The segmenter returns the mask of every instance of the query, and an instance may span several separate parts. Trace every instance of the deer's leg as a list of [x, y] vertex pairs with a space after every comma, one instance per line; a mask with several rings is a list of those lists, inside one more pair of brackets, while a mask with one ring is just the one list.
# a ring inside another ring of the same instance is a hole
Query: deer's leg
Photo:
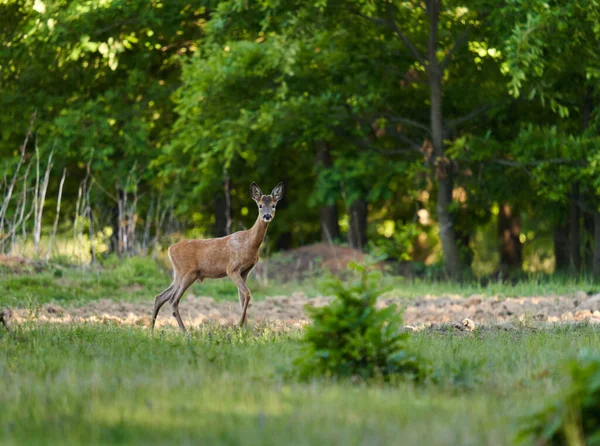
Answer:
[[[245, 296], [239, 288], [238, 289], [238, 295], [240, 303], [240, 306], [242, 310], [244, 309], [245, 301], [246, 300]], [[246, 283], [250, 270], [247, 270], [241, 273], [242, 280]]]
[[198, 276], [196, 272], [191, 272], [186, 274], [185, 274], [179, 282], [179, 284], [175, 291], [169, 300], [171, 307], [173, 316], [175, 317], [181, 330], [186, 333], [186, 329], [178, 310], [179, 301], [187, 289], [197, 280]]
[[151, 331], [153, 331], [155, 325], [156, 319], [160, 309], [170, 298], [176, 285], [175, 281], [165, 290], [156, 296], [155, 299], [154, 307], [151, 324]]
[[242, 314], [240, 319], [237, 325], [241, 326], [245, 323], [246, 317], [246, 313], [248, 305], [251, 299], [251, 294], [249, 289], [246, 284], [245, 280], [247, 277], [247, 273], [243, 276], [238, 272], [230, 272], [228, 274], [230, 278], [238, 288], [238, 293], [241, 301], [242, 295], [244, 300], [242, 310]]
[[251, 299], [251, 295], [248, 291], [244, 304], [241, 317], [239, 323], [238, 321], [238, 326], [242, 326], [245, 324], [246, 320], [247, 309]]

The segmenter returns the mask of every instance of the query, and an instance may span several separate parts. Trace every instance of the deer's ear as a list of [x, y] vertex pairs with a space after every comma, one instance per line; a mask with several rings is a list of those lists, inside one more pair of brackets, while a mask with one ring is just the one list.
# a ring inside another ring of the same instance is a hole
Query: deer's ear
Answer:
[[272, 190], [271, 195], [276, 202], [280, 201], [282, 199], [284, 190], [283, 182], [281, 182]]
[[263, 194], [261, 190], [258, 185], [254, 182], [252, 182], [250, 186], [250, 195], [253, 200], [258, 201], [262, 198]]

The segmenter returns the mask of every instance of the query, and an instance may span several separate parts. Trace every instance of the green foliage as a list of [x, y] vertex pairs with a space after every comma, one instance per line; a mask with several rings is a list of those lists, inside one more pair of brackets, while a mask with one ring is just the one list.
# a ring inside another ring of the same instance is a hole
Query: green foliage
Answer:
[[[430, 35], [428, 12], [419, 3], [376, 0], [262, 1], [172, 1], [6, 0], [0, 3], [0, 149], [0, 160], [5, 170], [0, 188], [4, 193], [33, 110], [37, 110], [35, 136], [44, 160], [53, 148], [55, 161], [49, 186], [44, 226], [50, 226], [61, 170], [68, 168], [61, 213], [72, 221], [79, 186], [90, 160], [93, 175], [91, 200], [99, 232], [114, 224], [116, 188], [131, 174], [130, 192], [136, 189], [140, 231], [150, 206], [174, 204], [174, 218], [194, 228], [194, 235], [209, 235], [214, 228], [225, 177], [230, 179], [233, 230], [248, 228], [255, 218], [246, 191], [250, 181], [273, 185], [282, 179], [286, 184], [285, 206], [269, 233], [268, 246], [277, 246], [280, 240], [299, 246], [319, 239], [319, 207], [327, 203], [345, 211], [356, 198], [368, 202], [370, 247], [395, 259], [421, 261], [438, 248], [436, 177], [432, 171], [430, 96], [427, 63], [419, 59], [390, 24], [392, 12], [402, 35], [421, 53], [426, 53]], [[600, 33], [598, 0], [517, 0], [501, 3], [481, 0], [441, 3], [436, 46], [438, 60], [443, 62], [443, 130], [447, 157], [451, 160], [453, 188], [465, 191], [465, 200], [450, 205], [463, 263], [471, 263], [474, 233], [491, 221], [491, 207], [507, 201], [541, 222], [547, 235], [565, 220], [572, 184], [579, 184], [581, 206], [587, 214], [598, 209], [600, 191], [599, 104], [600, 53], [597, 44]], [[407, 252], [416, 235], [427, 235], [426, 254], [416, 258]], [[433, 223], [423, 228], [412, 223], [417, 209], [427, 210]], [[325, 143], [331, 159], [327, 166], [317, 166], [318, 149]], [[382, 220], [397, 224], [392, 237], [378, 231]], [[13, 220], [17, 198], [15, 193], [7, 214]], [[585, 232], [590, 233], [589, 223], [582, 223]], [[34, 142], [30, 140], [29, 162]]]
[[559, 445], [567, 444], [571, 445], [586, 444], [591, 446], [600, 444], [600, 355], [595, 351], [585, 350], [580, 353], [578, 358], [569, 360], [561, 366], [569, 377], [570, 382], [564, 391], [548, 405], [525, 419], [523, 427], [519, 437], [526, 438], [532, 435], [546, 444]]
[[365, 380], [373, 378], [389, 379], [396, 375], [405, 375], [422, 379], [424, 371], [416, 355], [410, 352], [407, 346], [409, 334], [402, 331], [402, 318], [394, 305], [380, 310], [376, 308], [376, 300], [385, 291], [378, 288], [379, 275], [368, 271], [366, 266], [351, 265], [359, 274], [359, 278], [354, 284], [347, 284], [341, 280], [332, 279], [329, 285], [330, 292], [334, 294], [335, 299], [329, 306], [318, 308], [307, 306], [307, 310], [312, 320], [312, 324], [306, 327], [303, 341], [307, 352], [297, 363], [300, 376], [306, 378], [323, 376], [340, 378], [359, 377]]

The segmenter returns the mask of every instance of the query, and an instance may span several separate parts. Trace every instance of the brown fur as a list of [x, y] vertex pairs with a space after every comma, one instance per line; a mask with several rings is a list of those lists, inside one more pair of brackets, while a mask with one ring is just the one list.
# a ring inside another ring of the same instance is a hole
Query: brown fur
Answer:
[[168, 253], [173, 267], [174, 275], [173, 283], [164, 291], [156, 296], [151, 325], [153, 331], [158, 311], [169, 300], [173, 315], [182, 331], [186, 331], [178, 309], [179, 301], [187, 289], [197, 280], [222, 278], [228, 276], [237, 286], [242, 313], [238, 325], [242, 326], [246, 321], [246, 314], [248, 305], [251, 299], [251, 293], [246, 284], [248, 274], [258, 261], [260, 248], [266, 234], [269, 223], [273, 220], [277, 202], [282, 198], [283, 190], [283, 184], [279, 183], [273, 190], [270, 195], [264, 195], [256, 184], [252, 183], [250, 190], [251, 197], [255, 200], [259, 209], [259, 215], [254, 225], [250, 229], [219, 238], [199, 240], [183, 240], [169, 247]]

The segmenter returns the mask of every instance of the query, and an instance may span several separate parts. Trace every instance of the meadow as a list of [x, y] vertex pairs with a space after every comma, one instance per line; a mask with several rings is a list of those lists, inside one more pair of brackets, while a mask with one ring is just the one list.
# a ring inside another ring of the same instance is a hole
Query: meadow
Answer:
[[600, 331], [588, 325], [544, 331], [476, 332], [471, 336], [417, 333], [409, 344], [432, 364], [437, 379], [423, 384], [400, 381], [390, 385], [320, 380], [304, 383], [296, 381], [289, 373], [294, 358], [300, 354], [299, 332], [280, 332], [264, 326], [242, 331], [206, 326], [187, 338], [172, 330], [152, 337], [145, 329], [113, 326], [30, 326], [19, 327], [14, 336], [3, 334], [0, 340], [0, 406], [0, 444], [283, 444], [385, 444], [490, 445], [513, 444], [520, 417], [545, 403], [566, 384], [555, 364], [584, 348], [600, 348]]
[[[510, 330], [481, 327], [472, 332], [428, 331], [413, 333], [408, 346], [431, 365], [432, 374], [423, 384], [400, 378], [390, 383], [324, 379], [300, 381], [294, 373], [294, 362], [302, 353], [302, 329], [259, 322], [241, 330], [208, 322], [185, 337], [174, 328], [162, 327], [152, 336], [145, 327], [111, 324], [44, 324], [30, 321], [6, 331], [0, 325], [0, 444], [16, 444], [292, 444], [387, 445], [391, 444], [466, 445], [513, 445], [523, 417], [554, 399], [569, 381], [558, 364], [585, 349], [600, 349], [600, 329], [587, 324], [535, 328], [526, 324]], [[133, 259], [123, 263], [87, 271], [55, 264], [38, 271], [1, 272], [0, 306], [34, 307], [46, 301], [75, 306], [99, 298], [122, 300], [149, 300], [168, 283], [169, 276], [148, 259]], [[560, 281], [531, 280], [515, 285], [442, 284], [384, 278], [398, 294], [410, 299], [427, 289], [432, 293], [532, 295], [578, 289], [593, 292], [594, 284], [585, 280]], [[320, 292], [316, 282], [301, 284], [262, 284], [253, 278], [255, 299], [301, 287], [309, 294]], [[234, 287], [227, 280], [206, 282], [191, 292], [235, 301]], [[533, 439], [526, 439], [524, 444], [534, 444]]]

